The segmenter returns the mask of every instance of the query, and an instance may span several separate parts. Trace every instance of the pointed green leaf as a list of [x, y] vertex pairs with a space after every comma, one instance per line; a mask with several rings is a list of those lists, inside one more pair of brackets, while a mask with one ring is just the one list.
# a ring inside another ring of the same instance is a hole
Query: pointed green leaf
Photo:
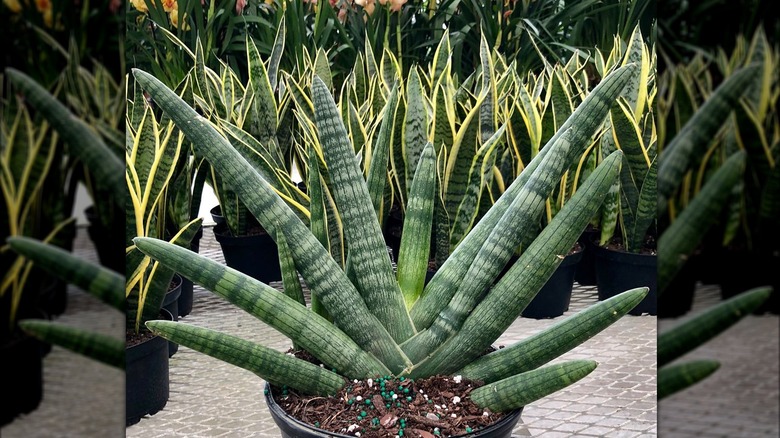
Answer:
[[274, 385], [290, 387], [306, 394], [333, 395], [339, 391], [345, 383], [344, 379], [339, 375], [303, 360], [252, 342], [227, 334], [195, 326], [167, 321], [150, 321], [147, 325], [152, 332], [180, 344], [239, 367], [249, 370]]

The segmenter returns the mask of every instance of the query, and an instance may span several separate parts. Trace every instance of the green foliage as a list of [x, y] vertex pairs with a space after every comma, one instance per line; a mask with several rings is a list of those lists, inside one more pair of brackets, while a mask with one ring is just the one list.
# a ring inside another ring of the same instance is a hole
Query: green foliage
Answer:
[[[530, 244], [519, 261], [494, 288], [466, 287], [453, 301], [460, 302], [451, 332], [444, 334], [426, 353], [409, 355], [411, 345], [423, 346], [420, 336], [432, 329], [413, 322], [412, 313], [422, 300], [406, 300], [389, 264], [377, 220], [376, 186], [369, 187], [365, 175], [372, 165], [354, 159], [361, 147], [350, 140], [365, 131], [352, 117], [362, 112], [350, 110], [343, 90], [340, 108], [336, 105], [327, 84], [317, 77], [303, 80], [311, 84], [311, 94], [302, 87], [292, 87], [309, 152], [307, 181], [321, 184], [316, 205], [334, 203], [343, 226], [346, 263], [341, 265], [323, 245], [322, 217], [327, 208], [311, 209], [311, 230], [290, 205], [230, 141], [225, 131], [199, 114], [175, 92], [146, 72], [134, 70], [136, 80], [191, 143], [196, 154], [207, 158], [226, 186], [233, 190], [271, 236], [290, 244], [281, 246], [332, 319], [333, 324], [291, 298], [229, 268], [158, 239], [140, 237], [133, 240], [137, 248], [169, 268], [180, 272], [273, 326], [347, 378], [370, 377], [386, 373], [416, 377], [455, 372], [478, 357], [520, 313], [560, 263], [560, 254], [569, 249], [601, 204], [607, 188], [617, 180], [623, 153], [616, 152], [604, 160], [542, 232], [529, 230], [527, 238]], [[610, 73], [550, 138], [517, 179], [473, 231], [466, 234], [457, 250], [486, 252], [478, 258], [488, 262], [490, 249], [498, 241], [509, 239], [519, 213], [533, 199], [531, 211], [540, 214], [547, 194], [539, 191], [554, 184], [582, 154], [580, 138], [589, 138], [597, 130], [636, 67], [628, 65]], [[309, 379], [301, 377], [313, 372], [294, 359], [282, 366], [274, 359], [262, 364], [260, 358], [276, 356], [262, 347], [216, 333], [154, 322], [147, 324], [156, 333], [272, 379], [283, 382], [307, 393], [333, 393], [340, 385], [316, 386], [331, 375]], [[508, 409], [530, 402], [577, 380], [592, 370], [594, 363], [584, 368], [575, 363], [574, 369], [545, 368], [510, 377], [497, 409]], [[486, 148], [505, 133], [490, 122], [492, 112], [476, 106], [472, 118]], [[431, 196], [431, 172], [418, 173], [409, 180], [408, 208], [416, 212], [416, 199]], [[456, 292], [471, 263], [453, 261], [439, 269], [439, 275], [458, 279], [451, 284]], [[409, 153], [404, 159], [420, 168], [431, 168], [435, 145], [427, 145], [421, 154]], [[395, 99], [382, 100], [375, 113], [392, 114]], [[410, 267], [426, 259], [425, 251], [408, 251]], [[591, 324], [579, 327], [583, 339], [598, 330]], [[614, 309], [603, 305], [589, 314], [604, 317]], [[367, 87], [384, 87], [396, 71], [394, 66], [383, 80]], [[432, 308], [444, 309], [451, 298], [433, 300]], [[501, 256], [508, 260], [516, 243], [501, 248]], [[369, 143], [361, 156], [378, 161]], [[422, 277], [426, 272], [412, 268], [409, 275]], [[434, 208], [428, 199], [421, 211], [431, 212]], [[499, 323], [488, 330], [485, 316]], [[493, 270], [504, 265], [497, 260], [487, 264]], [[431, 82], [419, 71], [422, 88]], [[365, 75], [366, 82], [377, 81], [380, 75]], [[390, 144], [402, 144], [402, 137], [392, 136]], [[493, 81], [484, 76], [483, 88], [488, 89]], [[382, 142], [392, 131], [384, 124]], [[382, 63], [394, 63], [387, 51]], [[536, 270], [521, 269], [528, 264], [540, 267]], [[393, 157], [392, 149], [378, 148]], [[402, 89], [388, 85], [385, 91]], [[419, 234], [430, 227], [421, 225]], [[497, 305], [514, 301], [512, 306]]]
[[[732, 192], [724, 202], [723, 209], [709, 234], [698, 239], [713, 240], [714, 246], [728, 246], [748, 249], [762, 253], [770, 253], [780, 247], [778, 188], [780, 173], [777, 163], [780, 151], [777, 134], [780, 130], [780, 118], [776, 109], [778, 94], [777, 65], [778, 49], [770, 44], [760, 28], [750, 41], [739, 37], [732, 53], [720, 50], [710, 59], [704, 55], [699, 55], [686, 64], [672, 66], [661, 79], [659, 99], [659, 134], [663, 151], [659, 173], [659, 212], [666, 212], [664, 220], [672, 224], [696, 200], [708, 182], [736, 151], [743, 151], [745, 155], [742, 176], [731, 188]], [[723, 81], [715, 87], [721, 76]]]
[[138, 332], [146, 321], [157, 319], [174, 272], [145, 256], [132, 244], [132, 239], [139, 236], [147, 236], [168, 239], [174, 244], [188, 246], [202, 223], [200, 217], [189, 221], [169, 237], [166, 228], [167, 204], [169, 200], [166, 195], [177, 167], [177, 161], [183, 156], [186, 160], [189, 155], [181, 153], [184, 137], [169, 119], [165, 123], [158, 122], [153, 111], [137, 89], [134, 100], [129, 101], [130, 116], [127, 120], [126, 181], [127, 204], [125, 225], [126, 247], [126, 284], [128, 327]]
[[[7, 239], [8, 245], [15, 251], [37, 267], [85, 290], [109, 305], [120, 311], [124, 311], [125, 298], [122, 292], [123, 278], [112, 271], [90, 263], [56, 247], [37, 240], [23, 237], [12, 237]], [[21, 320], [18, 325], [25, 332], [45, 342], [57, 345], [115, 367], [125, 369], [125, 346], [123, 340], [58, 323], [40, 320]]]
[[672, 362], [718, 335], [759, 307], [772, 293], [772, 289], [768, 287], [762, 287], [745, 292], [711, 307], [679, 322], [673, 326], [659, 333], [658, 340], [659, 392], [659, 399], [681, 390], [693, 384], [706, 377], [717, 369], [718, 363], [714, 361], [696, 361]]

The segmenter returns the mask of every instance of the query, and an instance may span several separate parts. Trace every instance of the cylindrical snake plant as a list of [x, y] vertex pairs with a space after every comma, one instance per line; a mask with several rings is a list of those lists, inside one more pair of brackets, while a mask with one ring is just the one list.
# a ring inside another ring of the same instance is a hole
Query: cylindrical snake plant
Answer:
[[[573, 361], [537, 368], [597, 333], [636, 305], [647, 293], [646, 287], [632, 290], [600, 303], [516, 347], [480, 358], [541, 288], [602, 203], [608, 188], [618, 177], [623, 157], [619, 150], [605, 159], [541, 234], [522, 225], [522, 218], [540, 217], [544, 200], [570, 164], [579, 158], [636, 68], [628, 64], [613, 71], [595, 88], [466, 237], [417, 300], [403, 290], [417, 290], [417, 279], [398, 280], [392, 271], [368, 187], [338, 109], [326, 84], [316, 76], [312, 83], [313, 116], [335, 201], [342, 217], [349, 260], [346, 272], [276, 191], [232, 146], [216, 127], [150, 74], [134, 69], [135, 79], [208, 161], [277, 241], [283, 240], [297, 270], [332, 318], [332, 323], [285, 294], [221, 264], [161, 240], [145, 237], [134, 239], [138, 249], [271, 325], [325, 364], [324, 369], [254, 343], [195, 326], [152, 321], [146, 323], [152, 331], [181, 344], [252, 371], [274, 384], [285, 384], [306, 393], [333, 394], [349, 380], [387, 374], [419, 378], [440, 374], [477, 373], [490, 384], [472, 394], [476, 403], [500, 412], [528, 404], [587, 375], [597, 365], [592, 361]], [[432, 145], [423, 146], [410, 186], [416, 199], [408, 230], [421, 238], [407, 240], [407, 246], [427, 244], [422, 234], [430, 231], [416, 225], [430, 216]], [[518, 240], [531, 242], [520, 259], [495, 286], [490, 287], [494, 274], [470, 276], [482, 269], [497, 273], [509, 259]], [[409, 246], [406, 252], [410, 265], [406, 275], [421, 276], [426, 273], [414, 267], [423, 251]], [[415, 312], [424, 303], [425, 311]]]

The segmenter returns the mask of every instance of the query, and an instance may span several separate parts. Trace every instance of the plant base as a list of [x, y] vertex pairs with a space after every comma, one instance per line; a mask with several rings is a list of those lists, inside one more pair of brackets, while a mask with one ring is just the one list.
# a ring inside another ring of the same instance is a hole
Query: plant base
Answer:
[[646, 313], [653, 315], [657, 315], [657, 256], [629, 253], [596, 246], [596, 271], [598, 287], [598, 300], [605, 300], [633, 288], [642, 287], [648, 287], [649, 291], [646, 297], [634, 308], [627, 313], [633, 315], [639, 315]]
[[[154, 415], [166, 405], [169, 397], [169, 370], [168, 341], [161, 337], [155, 336], [135, 346], [126, 348], [126, 427], [136, 423], [145, 415]], [[161, 313], [169, 320], [173, 320], [172, 316], [168, 311], [163, 309]]]
[[553, 318], [561, 315], [568, 310], [571, 298], [575, 274], [583, 256], [584, 251], [582, 250], [573, 254], [567, 255], [539, 292], [522, 312], [523, 317], [536, 319]]
[[0, 427], [9, 423], [18, 415], [29, 413], [37, 408], [42, 398], [43, 392], [41, 343], [35, 339], [24, 335], [17, 335], [0, 346], [0, 399]]
[[225, 226], [215, 226], [214, 234], [222, 249], [227, 266], [235, 269], [265, 283], [281, 280], [281, 274], [277, 247], [270, 235], [264, 234], [234, 237], [230, 235]]
[[[275, 401], [273, 397], [271, 384], [266, 383], [265, 388], [265, 398], [273, 419], [279, 428], [283, 438], [319, 438], [334, 437], [341, 438], [354, 437], [354, 435], [348, 435], [327, 431], [301, 421], [287, 414]], [[521, 408], [506, 415], [495, 423], [489, 426], [465, 435], [457, 435], [457, 437], [508, 438], [512, 437], [512, 431], [519, 420], [523, 409]]]

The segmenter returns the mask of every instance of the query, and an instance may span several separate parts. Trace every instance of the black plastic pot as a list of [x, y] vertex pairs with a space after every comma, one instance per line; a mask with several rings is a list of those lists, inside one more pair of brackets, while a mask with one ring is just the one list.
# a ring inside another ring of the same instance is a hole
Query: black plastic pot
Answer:
[[[182, 278], [179, 274], [175, 274], [170, 284], [176, 284], [174, 288], [167, 292], [164, 299], [162, 308], [168, 311], [172, 315], [173, 321], [178, 321], [179, 313], [178, 301], [181, 293]], [[178, 350], [178, 344], [168, 340], [169, 346], [169, 357], [172, 357]]]
[[680, 270], [664, 291], [658, 295], [658, 318], [675, 318], [686, 314], [691, 310], [697, 281], [697, 271], [696, 260], [690, 259]]
[[22, 334], [18, 334], [0, 343], [0, 387], [0, 428], [12, 421], [19, 415], [31, 412], [39, 406], [43, 392], [41, 342], [31, 337]]
[[386, 219], [383, 234], [386, 245], [392, 248], [393, 260], [397, 262], [400, 249], [402, 231], [404, 220], [403, 213], [400, 207], [394, 206], [390, 211]]
[[[343, 438], [355, 437], [353, 435], [347, 435], [330, 432], [320, 429], [299, 420], [289, 415], [274, 401], [270, 384], [266, 383], [265, 388], [265, 398], [272, 417], [280, 430], [282, 438], [326, 438], [330, 437]], [[520, 408], [510, 413], [497, 422], [490, 426], [467, 435], [460, 435], [457, 437], [506, 438], [511, 438], [513, 430], [520, 418], [523, 408]]]
[[[161, 337], [156, 336], [140, 344], [126, 348], [126, 427], [136, 423], [145, 415], [154, 415], [166, 405], [169, 397], [169, 370], [168, 341]], [[172, 316], [168, 311], [163, 309], [160, 313], [165, 317], [161, 319], [173, 320]]]
[[[193, 285], [192, 281], [182, 276], [181, 293], [178, 300], [178, 305], [179, 317], [187, 316], [192, 311], [194, 295], [193, 294]], [[203, 227], [201, 226], [193, 238], [190, 248], [194, 253], [199, 253], [199, 242], [203, 235]]]
[[528, 305], [522, 312], [523, 317], [539, 319], [549, 318], [553, 318], [561, 315], [568, 310], [571, 298], [575, 274], [577, 270], [578, 264], [582, 261], [584, 250], [566, 256], [542, 288]]
[[225, 225], [214, 227], [214, 234], [222, 249], [227, 266], [235, 269], [265, 283], [281, 280], [281, 274], [277, 247], [270, 235], [266, 234], [243, 236], [231, 236]]
[[595, 246], [596, 262], [596, 270], [599, 300], [605, 300], [630, 289], [641, 287], [648, 287], [649, 291], [646, 297], [634, 308], [627, 313], [634, 315], [639, 315], [646, 313], [653, 315], [657, 315], [657, 256], [631, 253]]
[[595, 268], [595, 252], [592, 248], [594, 245], [593, 241], [600, 235], [600, 231], [595, 229], [586, 229], [582, 234], [578, 241], [583, 247], [583, 254], [579, 264], [578, 262], [574, 279], [579, 285], [588, 286], [596, 285], [597, 283]]
[[762, 286], [772, 286], [774, 290], [767, 301], [753, 313], [762, 314], [768, 312], [780, 314], [780, 277], [777, 272], [780, 267], [780, 256], [769, 254], [759, 254], [747, 251], [723, 251], [721, 255], [722, 270], [729, 273], [723, 275], [720, 282], [721, 295], [724, 300], [754, 288]]
[[213, 220], [217, 226], [224, 226], [226, 225], [226, 221], [224, 217], [221, 213], [221, 207], [218, 205], [209, 210]]
[[96, 249], [101, 265], [121, 274], [125, 275], [125, 245], [123, 233], [117, 233], [117, 229], [112, 229], [105, 226], [101, 223], [93, 206], [91, 206], [84, 210], [85, 215], [89, 222], [88, 230], [88, 234]]

